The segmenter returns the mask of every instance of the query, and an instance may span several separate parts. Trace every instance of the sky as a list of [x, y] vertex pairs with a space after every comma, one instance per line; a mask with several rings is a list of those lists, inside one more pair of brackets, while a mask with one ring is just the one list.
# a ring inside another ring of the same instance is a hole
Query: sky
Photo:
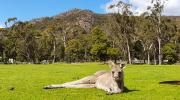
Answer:
[[[94, 11], [92, 12], [101, 13], [107, 13], [116, 11], [116, 9], [111, 10], [107, 9], [109, 5], [116, 3], [121, 0], [1, 0], [0, 1], [0, 27], [4, 27], [4, 22], [9, 18], [16, 17], [19, 19], [17, 20], [26, 21], [36, 18], [37, 18], [49, 16], [52, 16], [65, 12], [74, 8], [84, 9], [88, 9]], [[167, 15], [180, 15], [180, 0], [169, 0], [167, 5], [166, 6], [164, 14]], [[146, 6], [149, 5], [151, 0], [122, 0], [123, 1], [131, 3], [133, 6], [133, 11], [139, 13], [139, 14], [146, 10]]]
[[[180, 0], [166, 0], [168, 1], [164, 0], [160, 0], [162, 1], [166, 1], [164, 9], [163, 15], [174, 16], [180, 16]], [[151, 5], [151, 1], [153, 0], [122, 0], [120, 1], [122, 1], [127, 2], [131, 4], [132, 4], [133, 8], [132, 7], [133, 12], [138, 14], [138, 15], [144, 12], [145, 10], [146, 12], [147, 6], [150, 6]], [[121, 0], [114, 0], [110, 0], [107, 4], [106, 2], [105, 8], [106, 12], [113, 12], [117, 11], [117, 8], [116, 8], [112, 10], [107, 9], [109, 5], [111, 5], [117, 3], [117, 2]]]

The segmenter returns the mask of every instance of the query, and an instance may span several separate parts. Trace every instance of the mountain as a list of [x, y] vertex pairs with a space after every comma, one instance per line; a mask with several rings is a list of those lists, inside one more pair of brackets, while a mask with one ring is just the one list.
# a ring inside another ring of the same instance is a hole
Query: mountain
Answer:
[[180, 28], [180, 16], [168, 16], [171, 20], [175, 21], [175, 22], [177, 26], [179, 30]]
[[[89, 10], [74, 9], [69, 11], [68, 11], [64, 13], [59, 14], [52, 17], [47, 17], [36, 19], [34, 19], [30, 22], [34, 24], [35, 24], [38, 29], [43, 30], [47, 28], [52, 25], [58, 26], [61, 27], [60, 29], [67, 33], [71, 33], [75, 35], [77, 35], [79, 33], [89, 33], [92, 28], [96, 26], [97, 26], [103, 30], [108, 33], [110, 33], [109, 25], [115, 23], [111, 20], [110, 22], [109, 19], [112, 19], [112, 14], [98, 14], [93, 12]], [[180, 16], [168, 16], [168, 17], [176, 22], [178, 28], [180, 29]]]
[[63, 13], [62, 13], [52, 17], [47, 17], [36, 19], [34, 19], [30, 22], [36, 25], [40, 30], [42, 30], [53, 24], [57, 25], [55, 26], [60, 26], [64, 28], [64, 30], [68, 30], [71, 29], [72, 31], [75, 30], [82, 30], [88, 33], [94, 26], [98, 26], [104, 30], [106, 31], [108, 30], [107, 28], [108, 22], [109, 24], [108, 18], [112, 18], [110, 16], [112, 15], [108, 14], [98, 14], [93, 12], [89, 10], [74, 9], [67, 12]]

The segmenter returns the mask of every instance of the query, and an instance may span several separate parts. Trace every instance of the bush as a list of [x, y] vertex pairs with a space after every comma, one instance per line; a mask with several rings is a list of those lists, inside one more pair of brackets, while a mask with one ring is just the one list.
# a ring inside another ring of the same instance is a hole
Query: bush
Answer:
[[177, 49], [175, 44], [169, 43], [165, 45], [162, 50], [163, 56], [164, 59], [168, 60], [168, 64], [173, 64], [177, 62], [178, 58], [176, 54], [177, 54], [176, 51], [177, 53]]

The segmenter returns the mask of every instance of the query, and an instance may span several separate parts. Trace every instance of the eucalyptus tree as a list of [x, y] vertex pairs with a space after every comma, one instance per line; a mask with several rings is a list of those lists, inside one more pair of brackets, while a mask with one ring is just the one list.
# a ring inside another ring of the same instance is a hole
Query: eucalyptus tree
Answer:
[[84, 61], [90, 61], [91, 60], [91, 56], [90, 52], [92, 44], [92, 42], [93, 42], [91, 38], [90, 38], [92, 34], [82, 34], [77, 37], [77, 38], [79, 41], [81, 45], [81, 52], [80, 52]]
[[8, 20], [7, 20], [9, 23], [12, 22], [16, 23], [17, 19], [18, 18], [14, 17], [12, 18], [8, 18]]
[[12, 57], [20, 61], [24, 61], [37, 63], [38, 61], [38, 48], [37, 44], [38, 44], [37, 38], [39, 37], [39, 32], [37, 30], [33, 29], [33, 24], [28, 22], [18, 22], [11, 27], [12, 28], [12, 32], [7, 38], [7, 39], [6, 43], [10, 43], [14, 44], [11, 46], [11, 44], [8, 44], [7, 47], [12, 47], [13, 45], [13, 48], [5, 49], [8, 51], [9, 51], [13, 50], [14, 52]]
[[132, 43], [130, 43], [135, 32], [135, 18], [132, 11], [131, 10], [131, 5], [127, 3], [125, 3], [121, 1], [120, 0], [117, 4], [109, 6], [109, 9], [118, 9], [118, 14], [115, 13], [114, 15], [116, 22], [113, 26], [116, 27], [117, 32], [114, 32], [114, 35], [120, 40], [124, 39], [125, 40], [126, 48], [127, 46], [128, 61], [131, 65], [132, 62], [131, 61], [132, 57], [131, 59], [131, 54], [130, 50], [131, 50], [130, 44]]
[[60, 46], [62, 41], [61, 40], [61, 36], [60, 35], [62, 32], [62, 28], [54, 23], [54, 24], [49, 25], [45, 31], [48, 35], [52, 45], [51, 47], [52, 47], [51, 55], [52, 57], [52, 62], [54, 63], [55, 62], [57, 57], [58, 51], [57, 51]]
[[42, 55], [40, 57], [40, 61], [45, 60], [50, 60], [51, 58], [52, 49], [53, 45], [51, 36], [48, 29], [45, 30], [44, 30], [40, 33], [41, 35], [41, 37], [37, 40], [39, 41], [38, 46], [39, 47], [41, 52], [39, 52], [39, 55]]
[[3, 37], [4, 39], [3, 33], [4, 29], [1, 29], [0, 27], [0, 62], [3, 61], [4, 57], [3, 58], [4, 48]]
[[69, 60], [67, 61], [72, 62], [72, 61], [75, 62], [73, 61], [78, 62], [79, 61], [81, 57], [80, 58], [80, 54], [82, 49], [82, 44], [81, 44], [79, 39], [71, 39], [73, 40], [69, 40], [67, 44], [67, 47], [65, 49], [65, 53], [66, 53]]
[[[11, 18], [8, 18], [6, 22], [5, 23], [6, 28], [9, 26], [7, 25], [12, 25], [16, 23], [17, 22], [17, 18], [15, 17]], [[11, 24], [11, 22], [12, 22], [12, 23]]]
[[107, 56], [107, 47], [108, 49], [107, 37], [106, 33], [105, 33], [100, 29], [97, 27], [96, 27], [92, 29], [92, 34], [91, 32], [92, 36], [91, 35], [92, 42], [92, 46], [90, 52], [93, 56], [95, 60], [102, 60], [100, 61], [105, 60], [106, 60]]
[[15, 58], [16, 54], [15, 49], [15, 41], [14, 43], [15, 38], [10, 38], [10, 39], [7, 37], [12, 37], [14, 31], [13, 27], [9, 27], [11, 26], [15, 26], [13, 25], [17, 23], [17, 18], [15, 17], [12, 18], [8, 18], [6, 22], [5, 23], [6, 28], [4, 28], [2, 33], [1, 34], [3, 37], [2, 42], [3, 40], [3, 46], [4, 44], [3, 49], [4, 49], [3, 52], [3, 57], [4, 59], [7, 58], [5, 59], [10, 58]]
[[115, 60], [115, 64], [117, 61], [117, 59], [120, 54], [120, 52], [119, 48], [115, 48], [109, 47], [107, 50], [107, 54], [111, 60]]
[[165, 4], [167, 0], [152, 0], [152, 6], [149, 6], [148, 9], [149, 10], [151, 11], [151, 16], [153, 21], [156, 28], [156, 36], [158, 43], [158, 51], [159, 65], [163, 64], [162, 63], [162, 59], [161, 48], [162, 43], [161, 45], [162, 39], [162, 37], [161, 39], [163, 33], [162, 32], [162, 16]]
[[139, 15], [138, 25], [138, 29], [136, 33], [138, 38], [141, 42], [143, 46], [143, 50], [145, 55], [147, 55], [147, 63], [150, 64], [150, 53], [153, 48], [155, 41], [155, 36], [154, 27], [155, 29], [154, 25], [150, 19], [150, 15], [149, 17], [148, 13], [143, 13], [140, 17]]

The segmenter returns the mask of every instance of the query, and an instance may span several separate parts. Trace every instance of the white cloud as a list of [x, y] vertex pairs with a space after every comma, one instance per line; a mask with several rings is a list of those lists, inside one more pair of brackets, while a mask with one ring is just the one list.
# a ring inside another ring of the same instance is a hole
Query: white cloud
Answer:
[[167, 15], [172, 15], [176, 16], [180, 15], [180, 1], [178, 0], [169, 0], [167, 6], [166, 5], [164, 14]]
[[[174, 16], [172, 15], [176, 16], [180, 15], [180, 9], [179, 11], [180, 7], [180, 0], [168, 0], [166, 3], [164, 10], [164, 15], [169, 15]], [[133, 5], [133, 12], [140, 14], [145, 11], [146, 11], [147, 7], [147, 6], [151, 5], [151, 0], [128, 0], [130, 1], [127, 1]], [[109, 8], [108, 10], [109, 5], [117, 3], [117, 2], [121, 0], [111, 0], [110, 2], [106, 3], [104, 9], [105, 7], [105, 10], [107, 13], [112, 12], [117, 12], [117, 8], [109, 10]], [[127, 0], [122, 0], [125, 1]]]
[[4, 28], [4, 24], [0, 22], [0, 28]]
[[0, 28], [4, 28], [4, 27], [0, 25]]
[[[118, 12], [118, 8], [116, 7], [112, 9], [109, 9], [109, 6], [115, 4], [117, 4], [120, 0], [111, 0], [111, 1], [105, 4], [103, 8], [104, 8], [107, 13]], [[124, 1], [125, 2], [127, 0], [121, 0]]]
[[134, 13], [135, 12], [139, 13], [137, 14], [141, 14], [146, 11], [147, 11], [147, 7], [151, 5], [151, 0], [129, 0], [130, 2], [133, 6]]

